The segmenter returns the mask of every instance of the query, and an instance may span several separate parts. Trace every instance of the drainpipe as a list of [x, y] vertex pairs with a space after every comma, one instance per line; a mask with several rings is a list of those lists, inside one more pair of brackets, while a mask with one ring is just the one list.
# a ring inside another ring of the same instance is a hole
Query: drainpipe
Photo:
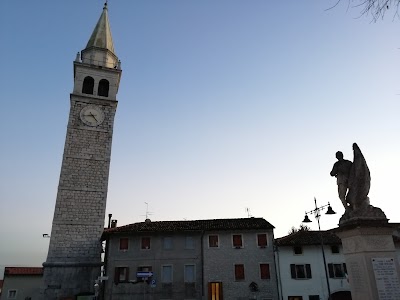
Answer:
[[279, 250], [275, 242], [275, 240], [273, 237], [273, 247], [274, 255], [275, 269], [275, 273], [277, 282], [278, 296], [281, 300], [283, 300], [282, 286], [280, 270]]
[[[108, 261], [109, 243], [109, 236], [107, 233], [105, 241], [104, 265], [103, 272], [104, 270], [103, 276], [107, 276]], [[102, 296], [101, 299], [105, 300], [105, 296], [106, 284], [108, 281], [103, 281], [102, 284], [102, 293], [101, 291]], [[112, 214], [108, 214], [108, 230], [111, 226], [111, 222]]]
[[204, 259], [203, 240], [205, 232], [206, 231], [202, 231], [201, 236], [201, 272], [202, 286], [201, 291], [202, 299], [204, 299], [204, 289], [205, 291], [204, 284]]

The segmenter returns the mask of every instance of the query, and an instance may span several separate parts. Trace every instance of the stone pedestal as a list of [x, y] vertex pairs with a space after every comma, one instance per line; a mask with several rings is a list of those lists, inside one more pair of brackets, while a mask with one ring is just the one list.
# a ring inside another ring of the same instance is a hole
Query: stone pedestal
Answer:
[[400, 300], [400, 267], [395, 248], [392, 235], [393, 229], [389, 224], [387, 219], [371, 219], [353, 218], [341, 223], [338, 229], [337, 235], [342, 239], [343, 251], [346, 263], [352, 297], [353, 300]]

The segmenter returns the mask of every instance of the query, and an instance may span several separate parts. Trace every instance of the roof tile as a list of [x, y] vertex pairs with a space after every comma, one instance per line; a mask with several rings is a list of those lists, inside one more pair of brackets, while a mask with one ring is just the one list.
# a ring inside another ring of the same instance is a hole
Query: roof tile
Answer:
[[4, 274], [5, 275], [42, 275], [43, 273], [43, 267], [5, 267]]
[[221, 231], [228, 230], [244, 230], [267, 229], [272, 229], [275, 227], [263, 218], [242, 218], [240, 219], [223, 219], [203, 220], [181, 221], [158, 221], [152, 222], [152, 221], [136, 223], [131, 224], [119, 227], [105, 229], [104, 234], [108, 235], [116, 233], [129, 233], [152, 232], [168, 232], [191, 231], [204, 231], [202, 230], [210, 231], [217, 230]]
[[306, 245], [317, 245], [321, 244], [321, 236], [322, 236], [324, 244], [329, 245], [341, 244], [340, 238], [335, 234], [331, 232], [327, 231], [319, 231], [299, 230], [299, 231], [277, 239], [275, 240], [277, 245], [280, 246]]

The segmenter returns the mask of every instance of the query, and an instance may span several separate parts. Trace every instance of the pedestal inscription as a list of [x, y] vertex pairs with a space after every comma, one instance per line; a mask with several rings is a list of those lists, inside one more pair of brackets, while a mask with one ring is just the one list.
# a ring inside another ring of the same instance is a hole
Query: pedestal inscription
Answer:
[[396, 300], [400, 299], [400, 286], [396, 268], [394, 258], [372, 258], [372, 263], [378, 292], [379, 300]]

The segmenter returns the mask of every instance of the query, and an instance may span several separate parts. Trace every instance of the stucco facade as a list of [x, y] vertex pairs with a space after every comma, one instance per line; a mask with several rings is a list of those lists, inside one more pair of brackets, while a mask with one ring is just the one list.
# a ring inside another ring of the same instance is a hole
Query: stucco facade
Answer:
[[[185, 221], [145, 222], [107, 229], [103, 237], [108, 242], [106, 257], [106, 275], [109, 279], [104, 281], [105, 299], [140, 299], [146, 295], [151, 299], [220, 299], [261, 299], [278, 299], [278, 292], [273, 250], [273, 226], [262, 218], [249, 218], [245, 219], [228, 219]], [[152, 277], [147, 279], [148, 283], [143, 283], [143, 278], [137, 277], [137, 272], [152, 272]]]
[[[279, 286], [283, 300], [311, 300], [328, 299], [328, 294], [327, 277], [325, 271], [321, 245], [321, 233], [314, 231], [300, 231], [276, 240], [277, 247], [276, 258], [278, 270]], [[340, 239], [335, 234], [327, 232], [322, 232], [324, 240], [324, 250], [329, 283], [331, 295], [339, 295], [332, 299], [349, 299], [350, 287], [346, 274], [346, 266]]]
[[4, 273], [4, 279], [3, 284], [2, 291], [0, 295], [0, 300], [41, 300], [42, 298], [40, 295], [40, 287], [42, 286], [43, 274], [43, 268], [39, 267], [6, 267]]

